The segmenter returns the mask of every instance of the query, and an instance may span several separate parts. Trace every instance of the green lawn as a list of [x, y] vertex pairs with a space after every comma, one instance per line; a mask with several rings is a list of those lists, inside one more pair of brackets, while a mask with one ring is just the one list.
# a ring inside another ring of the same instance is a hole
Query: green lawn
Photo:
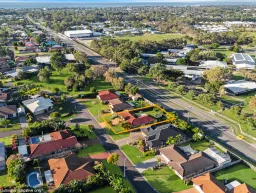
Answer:
[[145, 171], [142, 173], [143, 175], [147, 180], [158, 192], [163, 193], [168, 193], [185, 190], [191, 188], [192, 186], [185, 185], [183, 181], [168, 167], [166, 167], [156, 170], [149, 169]]
[[[74, 133], [75, 135], [80, 133], [81, 131], [84, 135], [85, 133], [89, 138], [90, 139], [95, 139], [96, 138], [96, 134], [93, 132], [89, 132], [89, 130], [88, 125], [80, 125], [80, 131], [74, 131]], [[75, 128], [75, 125], [71, 125], [70, 128], [73, 129]]]
[[137, 164], [149, 159], [156, 157], [154, 156], [147, 156], [145, 157], [143, 153], [140, 151], [134, 146], [126, 145], [122, 145], [124, 146], [121, 146], [122, 151], [124, 151], [124, 152], [129, 158], [133, 163], [133, 164]]
[[0, 137], [0, 142], [4, 142], [6, 147], [6, 145], [11, 145], [12, 143], [12, 138], [10, 135], [9, 137], [1, 138]]
[[[116, 165], [114, 165], [106, 162], [108, 161], [104, 160], [103, 159], [103, 163], [107, 170], [111, 172], [109, 173], [118, 174], [119, 174], [123, 176], [123, 174], [120, 168]], [[130, 187], [133, 191], [134, 192], [135, 192], [133, 187], [127, 179], [126, 180], [125, 178], [124, 183], [127, 187]], [[107, 191], [106, 193], [108, 193]]]
[[10, 119], [11, 123], [7, 128], [1, 127], [0, 125], [0, 132], [4, 132], [9, 131], [21, 129], [20, 123], [18, 118], [13, 118], [15, 119]]
[[111, 186], [107, 186], [105, 187], [104, 187], [97, 189], [93, 191], [88, 192], [90, 193], [116, 193], [116, 190], [115, 192]]
[[110, 135], [114, 141], [121, 139], [126, 138], [130, 136], [130, 133], [115, 134], [113, 131], [107, 128], [104, 128], [108, 135]]
[[172, 39], [181, 38], [185, 36], [184, 34], [172, 33], [168, 33], [166, 34], [147, 34], [139, 36], [129, 36], [115, 37], [118, 39], [128, 39], [135, 42], [140, 41], [148, 41], [146, 40], [155, 41], [160, 41], [166, 39]]
[[256, 172], [254, 171], [250, 168], [243, 164], [239, 164], [234, 166], [233, 166], [215, 173], [216, 178], [221, 181], [224, 180], [228, 180], [228, 182], [230, 182], [236, 180], [240, 182], [241, 183], [245, 183], [249, 185], [256, 190]]
[[0, 171], [0, 187], [5, 186], [9, 186], [14, 185], [12, 183], [8, 181], [7, 172], [7, 170], [2, 170], [4, 171]]
[[77, 155], [79, 156], [77, 157], [85, 157], [90, 155], [99, 153], [104, 152], [105, 152], [105, 151], [104, 147], [100, 144], [96, 144], [96, 145], [89, 146], [84, 148], [79, 151]]
[[201, 140], [203, 141], [195, 142], [190, 142], [185, 144], [179, 145], [181, 146], [185, 146], [189, 144], [190, 144], [191, 148], [195, 150], [202, 151], [203, 151], [210, 147], [211, 145], [211, 143], [210, 142], [206, 140]]
[[219, 48], [215, 49], [213, 49], [213, 51], [218, 52], [224, 54], [228, 57], [230, 57], [234, 52], [228, 50], [229, 46], [220, 46]]
[[104, 114], [101, 113], [102, 110], [106, 110], [109, 109], [109, 106], [101, 103], [98, 99], [90, 99], [92, 100], [87, 100], [89, 101], [82, 102], [92, 115], [96, 117], [100, 117]]
[[76, 109], [74, 107], [73, 109], [73, 104], [67, 101], [63, 102], [60, 102], [60, 104], [55, 104], [54, 107], [54, 112], [57, 112], [61, 114], [61, 119], [66, 121], [70, 119], [75, 117], [77, 113]]

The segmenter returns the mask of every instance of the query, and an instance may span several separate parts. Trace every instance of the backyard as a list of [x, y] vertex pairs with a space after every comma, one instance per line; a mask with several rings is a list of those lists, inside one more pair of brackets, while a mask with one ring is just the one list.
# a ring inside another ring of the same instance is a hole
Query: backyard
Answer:
[[173, 170], [172, 170], [167, 166], [160, 169], [155, 170], [149, 169], [145, 171], [142, 173], [143, 175], [147, 180], [158, 192], [163, 193], [167, 193], [180, 191], [188, 189], [192, 187], [187, 185], [175, 174]]
[[155, 157], [154, 155], [152, 156], [144, 156], [144, 153], [140, 151], [137, 147], [129, 145], [125, 145], [121, 146], [121, 149], [129, 158], [135, 165], [144, 161], [147, 160], [151, 159]]
[[256, 172], [254, 171], [250, 168], [243, 164], [240, 164], [233, 166], [215, 173], [216, 178], [221, 181], [226, 180], [228, 180], [228, 182], [231, 182], [235, 180], [239, 181], [241, 183], [245, 183], [249, 185], [256, 190], [256, 182], [255, 184], [256, 178]]
[[100, 144], [94, 144], [96, 145], [92, 145], [84, 148], [79, 151], [77, 155], [79, 157], [84, 157], [95, 154], [103, 152], [105, 152], [105, 151], [104, 147]]
[[166, 39], [172, 39], [181, 38], [185, 36], [184, 34], [174, 33], [169, 33], [165, 34], [146, 34], [139, 36], [129, 36], [115, 37], [118, 39], [128, 39], [135, 42], [140, 41], [160, 41]]

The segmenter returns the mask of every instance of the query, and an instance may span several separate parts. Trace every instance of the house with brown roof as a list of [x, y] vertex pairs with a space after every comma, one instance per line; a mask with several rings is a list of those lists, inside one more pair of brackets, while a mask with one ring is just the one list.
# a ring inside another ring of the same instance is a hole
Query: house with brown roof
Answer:
[[48, 162], [51, 171], [55, 186], [58, 187], [62, 184], [68, 184], [70, 181], [75, 180], [84, 180], [91, 176], [95, 175], [92, 163], [86, 158], [78, 158], [76, 154], [72, 153], [67, 156], [63, 158], [49, 159]]
[[125, 122], [126, 121], [132, 125], [132, 126], [137, 127], [144, 125], [146, 125], [154, 123], [155, 119], [147, 115], [143, 115], [139, 117], [135, 118], [130, 112], [126, 111], [120, 113], [119, 114], [122, 118]]
[[132, 109], [132, 106], [124, 102], [122, 102], [118, 97], [117, 99], [113, 99], [108, 101], [109, 103], [110, 110], [112, 113], [117, 112], [123, 111], [126, 110]]
[[119, 97], [118, 95], [107, 90], [102, 91], [98, 92], [98, 94], [97, 98], [102, 102], [108, 102], [109, 100], [118, 99]]
[[226, 186], [221, 182], [216, 179], [212, 174], [208, 173], [207, 173], [192, 179], [193, 184], [193, 188], [186, 190], [174, 193], [256, 193], [256, 191], [252, 189], [249, 185], [245, 184], [241, 184], [237, 182], [235, 187], [233, 187], [228, 184]]
[[11, 105], [7, 106], [4, 106], [0, 107], [0, 118], [9, 119], [9, 118], [13, 118], [17, 117], [17, 110], [16, 105]]
[[81, 146], [78, 142], [75, 136], [73, 136], [63, 139], [61, 139], [49, 141], [43, 143], [35, 144], [31, 144], [29, 145], [30, 153], [29, 158], [32, 159], [38, 158], [38, 159], [42, 158], [46, 156], [57, 154], [62, 152], [75, 150], [77, 148], [81, 147]]
[[186, 179], [210, 170], [211, 169], [215, 168], [217, 165], [217, 163], [209, 157], [203, 152], [196, 153], [191, 155], [188, 155], [181, 150], [178, 146], [174, 145], [172, 145], [159, 149], [160, 153], [167, 164], [169, 164], [178, 176], [182, 179]]

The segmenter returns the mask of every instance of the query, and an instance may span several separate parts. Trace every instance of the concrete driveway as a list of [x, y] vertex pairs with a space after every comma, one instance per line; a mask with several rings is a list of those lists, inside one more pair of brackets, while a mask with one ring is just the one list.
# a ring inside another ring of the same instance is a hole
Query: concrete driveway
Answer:
[[115, 141], [116, 144], [120, 147], [120, 146], [128, 144], [128, 143], [140, 140], [143, 140], [144, 138], [141, 132], [137, 131], [139, 132], [130, 132], [130, 136], [126, 138], [125, 138]]
[[147, 160], [136, 165], [135, 166], [135, 167], [139, 173], [141, 173], [150, 168], [158, 165], [157, 158], [154, 158]]

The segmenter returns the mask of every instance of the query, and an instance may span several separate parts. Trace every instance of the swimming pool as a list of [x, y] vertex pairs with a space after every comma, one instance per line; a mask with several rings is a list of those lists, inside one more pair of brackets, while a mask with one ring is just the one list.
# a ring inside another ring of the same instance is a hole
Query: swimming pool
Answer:
[[41, 139], [40, 141], [40, 137], [31, 137], [30, 140], [30, 144], [36, 144], [40, 143]]
[[28, 186], [32, 187], [33, 188], [41, 187], [43, 184], [42, 179], [39, 172], [37, 171], [33, 171], [35, 172], [30, 172], [32, 173], [28, 174], [27, 178], [27, 182]]

